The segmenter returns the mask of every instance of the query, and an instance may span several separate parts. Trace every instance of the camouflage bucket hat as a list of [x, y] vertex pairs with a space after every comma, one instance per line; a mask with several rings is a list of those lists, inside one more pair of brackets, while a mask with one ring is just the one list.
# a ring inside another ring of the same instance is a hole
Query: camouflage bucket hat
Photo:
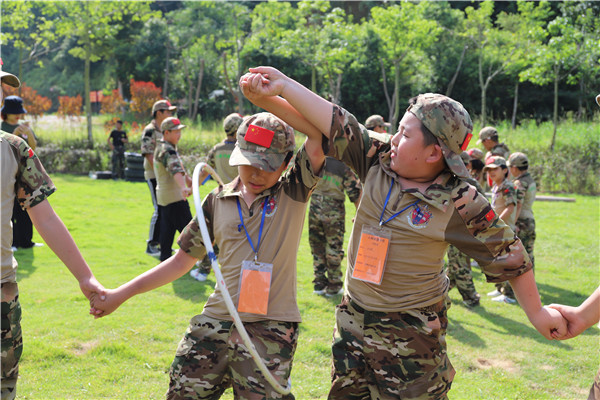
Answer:
[[446, 162], [448, 166], [455, 175], [462, 177], [468, 177], [470, 176], [460, 156], [461, 152], [466, 150], [472, 136], [472, 131], [473, 125], [470, 116], [462, 104], [444, 95], [431, 93], [418, 95], [415, 103], [408, 107], [407, 112], [412, 112], [436, 137], [441, 148]]
[[499, 156], [490, 156], [486, 161], [483, 170], [484, 171], [491, 169], [502, 167], [507, 168], [507, 164], [505, 159], [503, 157]]
[[520, 152], [515, 152], [510, 155], [507, 164], [510, 167], [518, 167], [516, 168], [528, 167], [528, 159], [526, 155], [524, 153]]
[[365, 123], [365, 127], [368, 129], [372, 130], [374, 128], [378, 126], [382, 126], [387, 127], [391, 126], [391, 124], [385, 122], [383, 117], [380, 115], [370, 115], [372, 116], [368, 117]]
[[236, 134], [237, 130], [243, 121], [242, 116], [238, 113], [232, 113], [227, 116], [224, 120], [223, 124], [223, 128], [227, 136], [233, 136]]
[[155, 102], [152, 108], [152, 113], [153, 115], [156, 111], [167, 110], [172, 111], [176, 111], [177, 107], [176, 106], [172, 106], [170, 102], [166, 100], [160, 100]]
[[167, 130], [173, 130], [182, 129], [186, 127], [185, 125], [181, 124], [180, 120], [178, 118], [174, 117], [167, 117], [161, 124], [161, 131], [165, 132]]
[[493, 137], [498, 135], [496, 128], [489, 126], [482, 128], [479, 133], [479, 139], [476, 144], [481, 144], [484, 140], [489, 139]]
[[231, 166], [248, 165], [270, 172], [276, 171], [282, 164], [287, 154], [294, 151], [295, 147], [295, 139], [293, 129], [279, 118], [269, 113], [263, 112], [246, 117], [238, 129], [237, 134], [237, 144], [230, 157], [229, 163]]
[[3, 63], [1, 59], [0, 60], [0, 82], [16, 88], [20, 87], [20, 82], [18, 78], [14, 75], [10, 73], [4, 71], [3, 72], [1, 66], [2, 68]]

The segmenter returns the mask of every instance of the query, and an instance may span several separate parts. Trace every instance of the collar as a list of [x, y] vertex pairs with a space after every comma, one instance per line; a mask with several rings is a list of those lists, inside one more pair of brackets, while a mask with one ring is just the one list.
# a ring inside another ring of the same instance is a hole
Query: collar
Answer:
[[[415, 188], [406, 189], [401, 188], [402, 193], [408, 193], [434, 207], [444, 212], [450, 204], [452, 189], [455, 176], [449, 170], [445, 170], [430, 184], [424, 192], [422, 192]], [[381, 167], [385, 174], [389, 176], [393, 179], [400, 185], [397, 174], [390, 168], [390, 152], [386, 152], [379, 155]]]

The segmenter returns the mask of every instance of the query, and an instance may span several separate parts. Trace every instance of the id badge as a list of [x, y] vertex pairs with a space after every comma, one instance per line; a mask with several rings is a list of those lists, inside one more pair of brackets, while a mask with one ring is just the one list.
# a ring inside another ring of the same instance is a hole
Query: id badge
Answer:
[[238, 307], [237, 308], [239, 312], [249, 313], [261, 315], [266, 315], [267, 313], [270, 288], [273, 266], [273, 264], [263, 263], [246, 260], [242, 262], [240, 278]]
[[387, 258], [388, 251], [391, 238], [391, 232], [389, 229], [367, 226], [363, 226], [361, 232], [361, 237], [352, 275], [352, 278], [376, 284], [381, 284]]

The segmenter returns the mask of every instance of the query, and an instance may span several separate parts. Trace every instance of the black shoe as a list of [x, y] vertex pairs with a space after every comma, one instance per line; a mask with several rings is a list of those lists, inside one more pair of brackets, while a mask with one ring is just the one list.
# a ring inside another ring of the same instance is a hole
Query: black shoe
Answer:
[[154, 245], [150, 243], [147, 244], [146, 254], [147, 254], [154, 257], [160, 256], [160, 250], [158, 246], [159, 245]]

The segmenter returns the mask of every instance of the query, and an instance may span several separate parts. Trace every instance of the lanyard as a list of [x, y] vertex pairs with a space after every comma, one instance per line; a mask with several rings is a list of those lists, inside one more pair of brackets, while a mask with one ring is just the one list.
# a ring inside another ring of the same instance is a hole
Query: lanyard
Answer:
[[263, 205], [263, 209], [257, 245], [255, 249], [251, 238], [245, 226], [243, 219], [239, 198], [236, 198], [238, 211], [241, 223], [238, 226], [238, 233], [243, 228], [246, 234], [248, 240], [252, 249], [255, 253], [254, 260], [255, 262], [257, 259], [257, 253], [260, 245], [266, 212], [267, 205], [269, 200], [269, 196], [267, 196], [264, 201]]
[[383, 216], [386, 208], [388, 204], [394, 182], [392, 178], [390, 188], [387, 195], [382, 212], [380, 217], [379, 224], [380, 228], [382, 226], [393, 219], [412, 206], [415, 205], [420, 202], [420, 199], [418, 199], [414, 202], [408, 205], [401, 210], [390, 217], [387, 220], [383, 221]]

